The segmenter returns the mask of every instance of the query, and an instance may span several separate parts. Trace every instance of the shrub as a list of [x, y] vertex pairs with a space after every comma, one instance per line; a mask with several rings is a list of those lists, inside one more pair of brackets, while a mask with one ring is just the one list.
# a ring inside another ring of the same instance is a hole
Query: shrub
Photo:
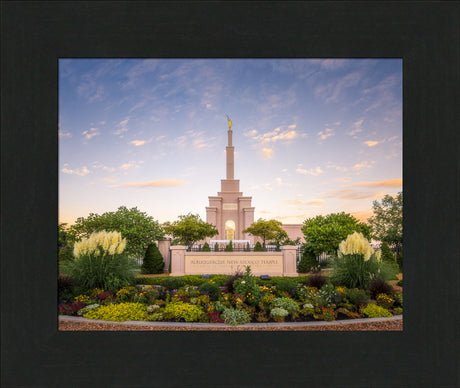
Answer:
[[74, 290], [77, 285], [78, 285], [76, 281], [69, 276], [60, 274], [59, 276], [58, 274], [58, 292], [59, 300], [62, 301], [69, 301], [73, 299], [75, 291]]
[[244, 297], [250, 305], [258, 305], [260, 298], [260, 290], [258, 285], [254, 278], [251, 274], [250, 266], [247, 266], [244, 275], [240, 278], [234, 281], [233, 285], [234, 293], [240, 295], [244, 296]]
[[402, 271], [403, 269], [403, 250], [402, 247], [398, 255], [397, 256], [397, 263], [399, 267], [399, 270]]
[[234, 291], [234, 282], [238, 279], [242, 278], [243, 277], [243, 273], [240, 271], [236, 271], [236, 272], [225, 280], [224, 280], [223, 284], [224, 290], [226, 293], [233, 293]]
[[76, 315], [78, 311], [86, 306], [87, 305], [83, 302], [61, 302], [59, 305], [58, 309], [59, 315]]
[[231, 308], [225, 308], [222, 314], [222, 317], [224, 321], [224, 323], [234, 326], [251, 322], [251, 318], [249, 313], [247, 311]]
[[164, 280], [170, 277], [168, 276], [159, 276], [155, 277], [136, 277], [135, 280], [135, 284], [142, 285], [161, 285], [163, 280]]
[[397, 286], [402, 287], [403, 287], [403, 280], [402, 279], [400, 280], [396, 283]]
[[137, 267], [136, 263], [122, 253], [126, 245], [126, 240], [121, 238], [120, 232], [110, 232], [102, 231], [91, 234], [89, 238], [82, 240], [74, 244], [74, 253], [75, 259], [64, 263], [63, 267], [63, 271], [78, 282], [84, 291], [97, 287], [115, 292], [122, 287], [130, 285], [134, 283], [134, 271]]
[[179, 301], [179, 302], [170, 303], [165, 307], [163, 315], [164, 315], [165, 319], [171, 319], [176, 321], [195, 322], [200, 320], [204, 314], [204, 312], [201, 306], [195, 305], [190, 304]]
[[233, 247], [231, 239], [230, 241], [226, 246], [224, 250], [226, 252], [233, 252]]
[[289, 313], [288, 314], [292, 316], [292, 318], [296, 318], [298, 315], [300, 309], [299, 306], [293, 299], [284, 297], [282, 298], [276, 298], [271, 301], [270, 305], [270, 309], [280, 308], [285, 310]]
[[369, 296], [366, 292], [365, 290], [356, 289], [356, 288], [354, 289], [348, 289], [346, 294], [346, 298], [347, 298], [349, 302], [355, 306], [363, 305], [369, 301]]
[[223, 286], [223, 283], [231, 276], [227, 275], [211, 275], [211, 280], [213, 280], [219, 287]]
[[219, 251], [219, 244], [216, 242], [214, 246], [214, 251], [217, 252]]
[[395, 258], [393, 253], [392, 251], [386, 242], [383, 242], [380, 248], [381, 252], [382, 252], [381, 257], [382, 260], [386, 262], [390, 262], [393, 263], [395, 262]]
[[382, 307], [387, 309], [391, 309], [391, 308], [395, 302], [396, 301], [386, 294], [382, 293], [383, 294], [378, 294], [376, 298], [377, 304]]
[[256, 243], [254, 247], [254, 252], [264, 252], [265, 250], [261, 243], [259, 241], [257, 242]]
[[146, 251], [141, 269], [141, 274], [158, 274], [163, 273], [164, 263], [163, 258], [156, 244], [152, 242], [148, 247]]
[[301, 257], [301, 259], [298, 265], [298, 271], [299, 273], [303, 273], [314, 272], [319, 271], [320, 267], [320, 265], [311, 247], [307, 245], [303, 250]]
[[337, 318], [337, 314], [334, 310], [333, 308], [327, 307], [322, 307], [319, 314], [318, 313], [318, 317], [323, 319], [326, 321], [332, 321], [336, 319]]
[[360, 312], [370, 318], [383, 317], [392, 317], [393, 315], [386, 309], [382, 307], [378, 306], [374, 304], [368, 304], [367, 306], [360, 308]]
[[105, 306], [101, 306], [95, 309], [89, 311], [83, 315], [85, 318], [94, 319], [99, 319], [109, 321], [123, 321], [134, 320], [141, 321], [146, 319], [147, 313], [146, 306], [142, 304], [138, 303], [121, 303], [119, 304], [110, 304]]
[[273, 279], [272, 283], [276, 288], [276, 289], [278, 296], [285, 296], [285, 292], [286, 293], [293, 297], [297, 297], [297, 285], [298, 283], [296, 278], [292, 279], [293, 278], [283, 277], [278, 277]]
[[96, 303], [95, 304], [91, 304], [84, 307], [80, 309], [77, 313], [77, 315], [82, 316], [91, 310], [95, 309], [99, 307], [100, 307], [100, 305]]
[[393, 295], [393, 297], [395, 301], [395, 306], [402, 307], [403, 307], [403, 293], [401, 292], [395, 292]]
[[399, 315], [403, 313], [403, 308], [399, 307], [395, 307], [393, 310], [394, 313], [398, 315]]
[[392, 295], [394, 291], [392, 286], [387, 283], [382, 279], [378, 278], [377, 278], [373, 280], [372, 281], [369, 287], [369, 290], [373, 299], [376, 299], [377, 295], [380, 294], [385, 294]]
[[73, 253], [73, 249], [72, 247], [67, 245], [60, 249], [58, 253], [58, 258], [59, 262], [71, 260], [74, 258]]
[[283, 322], [286, 316], [290, 313], [286, 310], [280, 307], [276, 307], [270, 310], [270, 316], [273, 317], [274, 320], [278, 322]]
[[307, 286], [311, 287], [315, 287], [319, 289], [324, 286], [327, 282], [327, 278], [321, 275], [317, 274], [312, 276], [307, 279]]
[[248, 241], [245, 248], [245, 249], [246, 252], [250, 252], [250, 245]]
[[167, 288], [171, 290], [176, 289], [178, 289], [184, 286], [185, 284], [184, 280], [182, 278], [178, 277], [169, 277], [165, 279], [161, 282], [161, 284], [162, 286]]
[[198, 288], [200, 292], [210, 296], [209, 297], [213, 300], [217, 300], [219, 297], [220, 293], [220, 289], [218, 285], [211, 280], [209, 281], [201, 284]]
[[203, 252], [210, 252], [211, 250], [211, 249], [208, 243], [206, 241], [201, 250]]

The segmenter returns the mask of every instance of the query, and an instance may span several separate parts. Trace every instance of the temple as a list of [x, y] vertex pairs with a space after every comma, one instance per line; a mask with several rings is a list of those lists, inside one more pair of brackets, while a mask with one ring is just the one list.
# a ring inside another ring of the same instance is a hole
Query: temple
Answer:
[[226, 179], [221, 179], [221, 191], [217, 193], [217, 196], [209, 196], [209, 206], [206, 207], [206, 221], [214, 225], [220, 233], [213, 238], [216, 240], [246, 240], [253, 244], [255, 238], [249, 234], [244, 234], [242, 231], [250, 226], [254, 221], [254, 208], [251, 204], [252, 197], [244, 196], [239, 187], [239, 180], [234, 179], [234, 148], [232, 144], [232, 137], [231, 120], [228, 119], [229, 123], [228, 136], [228, 144], [226, 148]]

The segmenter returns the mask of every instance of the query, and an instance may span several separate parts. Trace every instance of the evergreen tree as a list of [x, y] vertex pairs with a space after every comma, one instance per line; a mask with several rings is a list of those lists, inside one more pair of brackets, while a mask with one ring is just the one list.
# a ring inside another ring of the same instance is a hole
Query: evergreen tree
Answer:
[[254, 248], [254, 252], [263, 252], [265, 251], [261, 243], [259, 241], [255, 244]]
[[233, 252], [233, 247], [231, 239], [230, 241], [225, 248], [225, 250], [223, 251], [228, 252]]
[[393, 253], [392, 251], [386, 242], [383, 242], [380, 248], [381, 250], [381, 259], [386, 262], [390, 262], [393, 263], [395, 262], [395, 258]]
[[399, 266], [400, 271], [404, 270], [403, 269], [403, 249], [401, 248], [397, 257], [397, 263]]
[[211, 250], [209, 245], [207, 242], [203, 245], [202, 250], [204, 252], [210, 252]]
[[216, 242], [214, 246], [214, 250], [215, 252], [219, 252], [219, 246], [217, 242]]
[[250, 252], [250, 246], [249, 242], [247, 242], [245, 250], [246, 252]]
[[312, 272], [318, 269], [320, 264], [319, 263], [312, 247], [307, 245], [303, 250], [302, 254], [301, 259], [298, 265], [298, 272], [301, 273], [305, 273]]
[[141, 270], [142, 274], [159, 274], [163, 272], [164, 264], [163, 258], [156, 244], [154, 243], [149, 245], [146, 251]]

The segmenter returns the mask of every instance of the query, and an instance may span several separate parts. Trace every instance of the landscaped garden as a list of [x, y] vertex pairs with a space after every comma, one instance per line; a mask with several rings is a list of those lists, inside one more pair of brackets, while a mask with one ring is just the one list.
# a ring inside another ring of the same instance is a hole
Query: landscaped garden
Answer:
[[380, 251], [375, 252], [361, 232], [350, 234], [340, 245], [336, 256], [331, 262], [328, 276], [317, 273], [296, 277], [274, 277], [263, 279], [252, 275], [249, 266], [244, 272], [231, 275], [192, 275], [177, 277], [164, 276], [154, 277], [135, 276], [136, 265], [122, 254], [127, 242], [116, 232], [98, 232], [74, 245], [75, 259], [69, 262], [59, 278], [59, 314], [79, 316], [90, 319], [110, 321], [156, 321], [226, 323], [232, 325], [239, 325], [251, 322], [282, 322], [329, 321], [362, 318], [388, 317], [403, 314], [403, 291], [396, 291], [388, 282], [397, 280], [397, 265], [382, 259]]

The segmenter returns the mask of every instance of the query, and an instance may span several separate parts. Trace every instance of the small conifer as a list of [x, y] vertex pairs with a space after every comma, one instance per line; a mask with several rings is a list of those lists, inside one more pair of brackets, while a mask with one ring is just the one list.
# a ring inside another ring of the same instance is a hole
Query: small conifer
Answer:
[[145, 255], [141, 269], [142, 274], [158, 274], [163, 272], [164, 264], [163, 258], [156, 244], [152, 243], [147, 249]]
[[254, 252], [264, 252], [264, 248], [260, 242], [259, 241], [255, 244], [254, 248]]
[[386, 242], [383, 242], [380, 248], [381, 250], [381, 259], [386, 262], [390, 262], [393, 263], [395, 262], [395, 258], [393, 253], [392, 251]]

